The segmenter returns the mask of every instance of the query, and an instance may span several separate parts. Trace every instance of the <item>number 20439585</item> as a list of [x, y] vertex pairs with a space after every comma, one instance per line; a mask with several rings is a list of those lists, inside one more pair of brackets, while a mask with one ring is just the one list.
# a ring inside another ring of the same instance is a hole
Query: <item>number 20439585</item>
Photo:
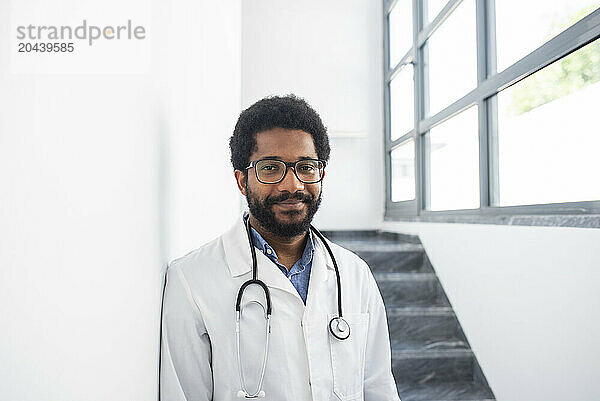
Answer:
[[18, 52], [74, 52], [74, 47], [73, 43], [44, 43], [46, 42], [37, 43], [20, 42], [18, 45]]

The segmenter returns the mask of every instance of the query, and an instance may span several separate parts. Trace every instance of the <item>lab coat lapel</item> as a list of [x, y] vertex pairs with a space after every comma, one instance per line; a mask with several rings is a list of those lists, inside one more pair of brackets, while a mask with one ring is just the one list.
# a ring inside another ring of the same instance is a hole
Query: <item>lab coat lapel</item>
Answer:
[[262, 280], [269, 288], [276, 288], [287, 292], [294, 296], [303, 305], [305, 305], [296, 289], [291, 282], [275, 264], [268, 257], [258, 250], [256, 251], [258, 266], [258, 278]]
[[236, 277], [247, 273], [252, 270], [252, 261], [249, 243], [242, 217], [240, 216], [229, 230], [222, 235], [222, 240], [226, 262], [232, 277]]
[[[227, 264], [232, 277], [235, 277], [250, 273], [248, 279], [252, 277], [252, 259], [249, 240], [248, 240], [246, 228], [243, 222], [242, 216], [240, 216], [232, 228], [223, 235], [222, 240]], [[258, 278], [271, 288], [276, 288], [284, 291], [294, 296], [303, 304], [303, 302], [295, 288], [290, 281], [271, 260], [266, 257], [260, 250], [256, 249], [256, 253], [258, 269]]]
[[314, 234], [315, 251], [313, 255], [313, 260], [307, 299], [306, 309], [304, 319], [306, 324], [309, 321], [318, 322], [327, 311], [328, 288], [336, 287], [331, 280], [335, 281], [335, 273], [334, 268], [327, 251], [319, 238]]

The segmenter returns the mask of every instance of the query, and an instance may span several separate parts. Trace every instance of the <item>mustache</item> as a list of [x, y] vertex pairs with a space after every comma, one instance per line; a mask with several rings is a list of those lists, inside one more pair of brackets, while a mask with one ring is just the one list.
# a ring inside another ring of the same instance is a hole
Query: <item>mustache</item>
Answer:
[[271, 197], [267, 197], [264, 201], [264, 205], [270, 206], [274, 204], [288, 200], [297, 200], [306, 203], [310, 203], [314, 201], [315, 197], [311, 194], [300, 192], [296, 192], [292, 194], [288, 192], [285, 192], [280, 195]]

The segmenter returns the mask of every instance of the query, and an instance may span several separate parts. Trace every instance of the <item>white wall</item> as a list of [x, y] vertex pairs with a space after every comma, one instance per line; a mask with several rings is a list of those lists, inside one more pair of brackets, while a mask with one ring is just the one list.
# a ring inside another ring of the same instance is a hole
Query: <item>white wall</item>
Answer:
[[0, 314], [2, 318], [0, 334], [0, 394], [6, 400], [65, 400], [154, 399], [158, 318], [156, 314], [161, 265], [157, 178], [158, 174], [157, 119], [154, 113], [156, 96], [142, 77], [17, 76], [6, 74], [2, 65], [0, 97], [0, 187], [2, 192], [0, 226]]
[[[321, 0], [298, 1], [290, 0], [253, 0], [242, 3], [242, 103], [245, 108], [266, 95], [294, 93], [306, 99], [321, 116], [330, 133], [332, 152], [324, 184], [324, 201], [314, 221], [322, 229], [347, 229], [374, 228], [383, 216], [383, 160], [382, 89], [382, 13], [380, 1], [356, 0], [345, 1]], [[335, 134], [340, 132], [363, 133], [363, 138], [335, 138]]]
[[169, 136], [167, 155], [167, 202], [168, 260], [179, 257], [221, 234], [240, 213], [240, 204], [238, 192], [229, 158], [229, 140], [241, 109], [241, 1], [210, 1], [174, 0], [171, 15], [169, 47], [167, 51], [169, 81], [166, 89], [167, 129]]
[[597, 384], [597, 377], [600, 371], [600, 298], [597, 293], [600, 280], [600, 230], [594, 229], [422, 223], [385, 223], [381, 226], [386, 230], [418, 234], [421, 239], [480, 364], [498, 400], [542, 400], [546, 401], [559, 400], [587, 401], [600, 399], [600, 388]]
[[[0, 399], [26, 401], [156, 400], [158, 382], [158, 336], [162, 270], [169, 259], [198, 246], [238, 213], [237, 200], [231, 196], [232, 185], [222, 184], [228, 157], [224, 147], [240, 105], [241, 2], [221, 2], [174, 0], [169, 2], [119, 1], [72, 0], [72, 2], [20, 1], [0, 1], [0, 345]], [[149, 36], [140, 48], [122, 42], [118, 58], [108, 44], [67, 55], [27, 55], [29, 59], [17, 59], [13, 25], [17, 16], [26, 18], [21, 23], [62, 24], [66, 17], [106, 24], [130, 18], [145, 25]], [[202, 177], [202, 167], [207, 165], [219, 171], [210, 178]]]

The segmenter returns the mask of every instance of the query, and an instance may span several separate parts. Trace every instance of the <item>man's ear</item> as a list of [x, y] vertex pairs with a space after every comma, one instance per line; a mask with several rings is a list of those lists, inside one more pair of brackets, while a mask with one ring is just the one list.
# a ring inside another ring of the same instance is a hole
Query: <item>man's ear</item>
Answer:
[[323, 181], [325, 177], [325, 170], [323, 170], [321, 181], [319, 183], [320, 189], [320, 193], [322, 196], [323, 188]]
[[238, 188], [242, 194], [242, 195], [246, 196], [246, 178], [245, 174], [241, 171], [236, 169], [234, 173]]

